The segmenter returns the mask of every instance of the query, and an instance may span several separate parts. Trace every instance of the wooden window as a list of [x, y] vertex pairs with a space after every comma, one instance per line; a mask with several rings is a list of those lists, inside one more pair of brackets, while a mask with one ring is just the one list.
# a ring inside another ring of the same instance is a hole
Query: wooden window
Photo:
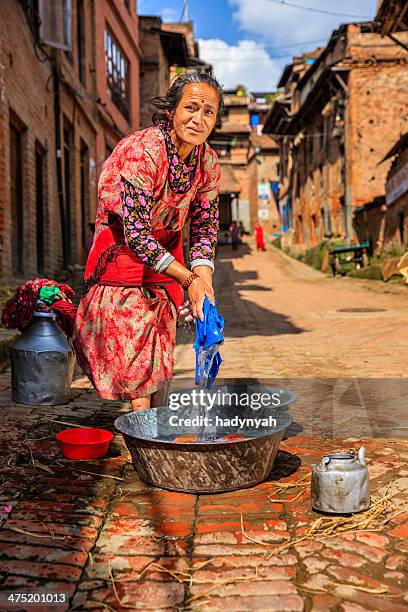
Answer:
[[107, 78], [107, 82], [112, 100], [125, 118], [129, 119], [130, 104], [129, 99], [129, 63], [120, 47], [110, 32], [106, 29], [105, 34], [105, 54]]
[[12, 122], [10, 124], [10, 162], [11, 208], [11, 242], [12, 270], [13, 274], [19, 274], [23, 273], [24, 239], [23, 196], [23, 186], [22, 149], [22, 131], [19, 126]]
[[71, 0], [40, 0], [38, 3], [40, 26], [39, 30], [40, 36], [44, 43], [49, 46], [62, 49], [70, 54], [71, 50]]

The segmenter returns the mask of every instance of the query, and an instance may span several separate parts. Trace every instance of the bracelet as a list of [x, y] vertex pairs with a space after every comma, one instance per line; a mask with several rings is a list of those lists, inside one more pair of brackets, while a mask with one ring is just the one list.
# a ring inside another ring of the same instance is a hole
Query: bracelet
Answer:
[[192, 272], [183, 282], [180, 283], [182, 288], [186, 290], [191, 285], [194, 280], [199, 278], [199, 277], [196, 273]]

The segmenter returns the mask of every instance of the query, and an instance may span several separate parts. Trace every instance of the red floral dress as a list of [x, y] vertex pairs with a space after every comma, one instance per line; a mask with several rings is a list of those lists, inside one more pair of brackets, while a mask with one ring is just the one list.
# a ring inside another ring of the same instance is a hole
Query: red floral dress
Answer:
[[[218, 227], [218, 192], [220, 170], [217, 156], [207, 143], [195, 147], [187, 165], [179, 156], [171, 137], [169, 125], [163, 122], [157, 126], [133, 133], [121, 141], [103, 166], [98, 189], [99, 206], [97, 211], [94, 242], [113, 216], [121, 221], [126, 244], [144, 265], [157, 272], [163, 272], [174, 258], [158, 241], [153, 234], [153, 230], [181, 230], [188, 219], [190, 220], [190, 268], [200, 265], [213, 266]], [[129, 287], [106, 286], [95, 283], [81, 299], [78, 310], [73, 341], [79, 363], [94, 385], [102, 399], [127, 400], [150, 395], [171, 379], [174, 365], [173, 356], [176, 332], [177, 311], [164, 286], [156, 285]]]

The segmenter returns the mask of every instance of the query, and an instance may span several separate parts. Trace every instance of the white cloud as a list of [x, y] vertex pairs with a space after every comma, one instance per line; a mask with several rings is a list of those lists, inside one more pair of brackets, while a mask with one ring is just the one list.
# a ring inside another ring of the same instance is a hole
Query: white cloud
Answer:
[[160, 17], [161, 17], [163, 22], [176, 22], [179, 20], [180, 16], [180, 11], [177, 10], [172, 8], [164, 8], [161, 10]]
[[199, 39], [200, 57], [213, 65], [215, 76], [225, 88], [233, 88], [239, 84], [244, 84], [248, 89], [265, 91], [272, 90], [276, 87], [276, 83], [281, 71], [281, 63], [271, 59], [267, 51], [263, 45], [251, 40], [240, 40], [237, 45], [230, 45], [221, 39]]
[[254, 90], [269, 90], [274, 89], [285, 65], [291, 62], [291, 57], [314, 49], [319, 46], [324, 46], [333, 31], [342, 23], [372, 19], [376, 12], [377, 0], [344, 0], [340, 3], [336, 0], [286, 0], [292, 4], [297, 4], [316, 9], [338, 13], [361, 16], [361, 18], [319, 13], [301, 10], [269, 0], [227, 0], [233, 9], [232, 17], [246, 38], [235, 45], [230, 45], [219, 39], [200, 40], [200, 57], [213, 64], [215, 75], [225, 87], [231, 88], [241, 83]]
[[[255, 34], [266, 44], [282, 44], [319, 39], [328, 39], [332, 31], [341, 23], [360, 20], [352, 17], [330, 15], [306, 11], [266, 0], [227, 0], [233, 9], [233, 18], [243, 32]], [[340, 3], [336, 0], [290, 0], [290, 4], [298, 4], [315, 9], [353, 15], [362, 15], [362, 22], [375, 16], [377, 0], [344, 0]]]

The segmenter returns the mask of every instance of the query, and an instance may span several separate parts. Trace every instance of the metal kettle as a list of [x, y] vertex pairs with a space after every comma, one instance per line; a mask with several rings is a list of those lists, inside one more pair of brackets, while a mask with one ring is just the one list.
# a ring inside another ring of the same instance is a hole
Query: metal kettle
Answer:
[[52, 405], [66, 403], [70, 400], [71, 393], [70, 389], [72, 381], [75, 360], [71, 347], [56, 321], [56, 314], [51, 312], [34, 312], [32, 321], [19, 338], [11, 344], [12, 398], [15, 402], [33, 405]]
[[368, 470], [365, 464], [365, 449], [361, 447], [356, 458], [355, 449], [345, 453], [336, 453], [324, 455], [320, 464], [312, 466], [311, 496], [313, 509], [328, 513], [340, 514], [357, 513], [368, 509], [370, 505], [370, 496]]

